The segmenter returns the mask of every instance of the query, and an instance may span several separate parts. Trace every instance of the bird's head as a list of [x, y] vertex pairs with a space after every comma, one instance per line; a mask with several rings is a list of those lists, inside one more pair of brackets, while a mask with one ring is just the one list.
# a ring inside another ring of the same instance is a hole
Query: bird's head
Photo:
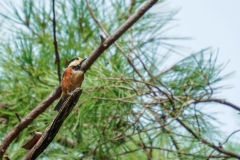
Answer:
[[88, 58], [81, 59], [83, 58], [77, 57], [75, 58], [73, 58], [73, 59], [69, 61], [68, 67], [72, 66], [73, 67], [79, 66], [77, 67], [81, 68], [82, 63]]

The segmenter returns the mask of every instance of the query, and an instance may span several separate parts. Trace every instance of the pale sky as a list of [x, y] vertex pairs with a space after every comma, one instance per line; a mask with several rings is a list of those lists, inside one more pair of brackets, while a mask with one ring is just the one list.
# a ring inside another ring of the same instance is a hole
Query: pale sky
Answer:
[[[240, 37], [240, 0], [173, 0], [169, 0], [165, 2], [169, 8], [182, 8], [179, 12], [175, 17], [174, 23], [179, 25], [170, 31], [172, 35], [186, 37], [190, 37], [194, 39], [190, 40], [184, 41], [179, 41], [176, 43], [187, 47], [191, 47], [192, 51], [198, 51], [202, 49], [207, 47], [211, 47], [215, 50], [219, 49], [218, 60], [219, 63], [225, 63], [229, 62], [223, 73], [227, 73], [235, 71], [235, 75], [230, 79], [228, 79], [222, 82], [221, 85], [230, 85], [233, 87], [223, 91], [217, 96], [240, 106]], [[236, 111], [225, 106], [217, 105], [212, 105], [210, 110], [205, 112], [210, 112], [210, 111], [219, 113], [216, 117], [226, 125], [221, 125], [221, 129], [226, 132], [230, 133], [236, 130], [240, 129], [240, 114]], [[235, 137], [240, 137], [240, 133], [237, 133]]]

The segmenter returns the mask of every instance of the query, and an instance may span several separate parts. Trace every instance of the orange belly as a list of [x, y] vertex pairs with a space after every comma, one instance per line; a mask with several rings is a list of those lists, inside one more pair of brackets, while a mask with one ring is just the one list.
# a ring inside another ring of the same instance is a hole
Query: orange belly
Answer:
[[70, 95], [67, 94], [73, 91], [78, 87], [81, 87], [82, 83], [82, 82], [84, 79], [84, 73], [82, 71], [78, 70], [73, 70], [72, 67], [69, 67], [65, 70], [63, 79], [61, 83], [62, 91], [62, 96], [60, 97], [65, 98], [66, 98]]

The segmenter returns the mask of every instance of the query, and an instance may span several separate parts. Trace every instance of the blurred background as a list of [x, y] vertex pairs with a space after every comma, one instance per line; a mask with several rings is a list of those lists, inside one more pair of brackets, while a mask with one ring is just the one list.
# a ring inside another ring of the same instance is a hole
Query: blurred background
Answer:
[[[240, 128], [240, 113], [229, 107], [214, 103], [193, 104], [186, 105], [185, 102], [212, 97], [222, 99], [240, 106], [239, 90], [240, 72], [239, 65], [240, 53], [240, 19], [239, 0], [230, 1], [222, 0], [200, 1], [186, 0], [176, 1], [162, 1], [154, 7], [117, 41], [119, 47], [113, 45], [98, 59], [87, 73], [83, 85], [83, 93], [78, 103], [71, 114], [64, 123], [61, 129], [54, 140], [40, 158], [45, 159], [65, 159], [70, 157], [74, 159], [113, 159], [117, 156], [121, 159], [180, 159], [193, 158], [206, 159], [210, 156], [228, 158], [234, 156], [218, 152], [210, 145], [202, 142], [202, 138], [217, 146], [225, 141], [230, 134]], [[0, 63], [0, 136], [2, 140], [18, 121], [15, 112], [21, 117], [25, 116], [45, 98], [59, 83], [57, 73], [57, 67], [54, 63], [55, 59], [52, 31], [52, 10], [50, 1], [32, 0], [25, 0], [19, 1], [14, 0], [1, 2], [0, 9], [1, 18], [0, 25], [0, 52], [1, 56]], [[61, 68], [62, 74], [68, 60], [76, 56], [87, 57], [100, 43], [99, 34], [105, 34], [94, 21], [84, 0], [56, 0], [56, 23], [58, 46], [61, 59]], [[115, 0], [111, 1], [99, 0], [89, 0], [93, 12], [101, 23], [109, 33], [112, 33], [133, 14], [146, 0]], [[34, 131], [43, 131], [57, 113], [53, 111], [54, 103], [31, 123], [8, 147], [9, 157], [15, 159], [20, 159], [27, 152], [20, 147], [29, 139]], [[239, 143], [240, 131], [231, 137], [228, 143], [223, 146], [226, 150], [239, 154]], [[170, 97], [162, 91], [170, 93], [179, 98], [173, 103]], [[216, 65], [214, 58], [209, 61], [209, 57], [217, 56]], [[224, 68], [219, 68], [219, 64], [225, 64]], [[185, 127], [190, 127], [192, 133]], [[223, 77], [231, 72], [235, 73]], [[222, 70], [221, 75], [217, 74]]]
[[[225, 74], [229, 73], [233, 71], [235, 72], [234, 76], [221, 82], [221, 85], [231, 87], [228, 89], [223, 90], [218, 95], [219, 98], [225, 99], [239, 106], [240, 104], [240, 65], [240, 17], [239, 19], [240, 11], [239, 9], [240, 1], [236, 0], [226, 1], [228, 0], [193, 0], [183, 0], [179, 1], [169, 0], [165, 3], [169, 8], [174, 9], [178, 8], [179, 12], [175, 15], [173, 25], [174, 28], [168, 33], [171, 35], [192, 38], [189, 40], [180, 40], [174, 43], [183, 46], [184, 54], [187, 52], [192, 53], [200, 50], [204, 48], [211, 47], [214, 51], [218, 51], [218, 63], [228, 63], [222, 73]], [[225, 132], [230, 133], [240, 128], [240, 116], [237, 111], [236, 111], [224, 106], [215, 104], [209, 108], [205, 107], [206, 111], [218, 113], [214, 116], [223, 124], [218, 126]], [[240, 133], [236, 133], [235, 137], [240, 137]]]

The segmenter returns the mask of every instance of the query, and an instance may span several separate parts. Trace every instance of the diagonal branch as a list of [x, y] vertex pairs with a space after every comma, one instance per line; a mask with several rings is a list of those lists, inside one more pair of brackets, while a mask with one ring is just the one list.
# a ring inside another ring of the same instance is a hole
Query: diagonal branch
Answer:
[[54, 138], [59, 130], [64, 121], [68, 116], [77, 102], [82, 92], [82, 89], [78, 88], [76, 89], [75, 89], [71, 96], [67, 99], [61, 108], [59, 112], [55, 118], [53, 120], [51, 124], [47, 127], [45, 131], [41, 137], [27, 154], [23, 159], [25, 159], [24, 160], [35, 159], [44, 151]]
[[58, 47], [56, 35], [56, 26], [55, 11], [55, 0], [52, 0], [52, 4], [53, 18], [52, 20], [53, 24], [53, 35], [54, 41], [55, 57], [55, 64], [57, 64], [57, 68], [58, 74], [59, 83], [61, 82], [61, 78], [60, 63], [60, 59], [58, 49]]
[[90, 67], [103, 52], [111, 45], [124, 33], [140, 18], [159, 0], [147, 0], [143, 6], [135, 13], [123, 24], [111, 35], [105, 39], [105, 41], [98, 46], [91, 54], [86, 61], [85, 60], [82, 66], [82, 70], [83, 70], [86, 72]]
[[235, 134], [235, 133], [240, 132], [240, 130], [235, 130], [237, 131], [232, 132], [227, 138], [221, 145], [221, 146], [228, 142], [228, 140], [231, 139], [229, 138]]

